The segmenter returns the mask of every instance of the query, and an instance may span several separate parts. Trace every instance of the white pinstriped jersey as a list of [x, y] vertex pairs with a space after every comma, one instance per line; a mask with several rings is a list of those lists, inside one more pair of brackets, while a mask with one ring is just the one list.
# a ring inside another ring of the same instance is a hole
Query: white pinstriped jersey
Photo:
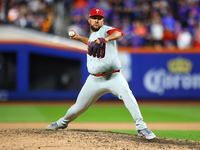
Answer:
[[[110, 71], [117, 70], [121, 68], [121, 63], [118, 55], [117, 42], [116, 40], [112, 40], [114, 41], [109, 41], [106, 43], [105, 56], [106, 57], [99, 59], [101, 58], [94, 57], [87, 54], [87, 64], [88, 72], [92, 74], [96, 74], [105, 72]], [[103, 25], [98, 31], [91, 33], [90, 38], [89, 36], [89, 41], [91, 42], [95, 40], [100, 37], [102, 37], [104, 38], [108, 36], [108, 31], [114, 29], [114, 28], [109, 26]]]

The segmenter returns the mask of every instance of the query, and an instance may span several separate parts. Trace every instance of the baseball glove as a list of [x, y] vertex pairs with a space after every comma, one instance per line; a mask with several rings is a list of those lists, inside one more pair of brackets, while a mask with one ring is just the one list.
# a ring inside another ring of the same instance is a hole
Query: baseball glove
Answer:
[[102, 58], [106, 55], [105, 54], [106, 42], [104, 38], [99, 38], [97, 39], [101, 42], [97, 43], [97, 40], [90, 42], [88, 46], [88, 53], [91, 57], [93, 54], [93, 57]]

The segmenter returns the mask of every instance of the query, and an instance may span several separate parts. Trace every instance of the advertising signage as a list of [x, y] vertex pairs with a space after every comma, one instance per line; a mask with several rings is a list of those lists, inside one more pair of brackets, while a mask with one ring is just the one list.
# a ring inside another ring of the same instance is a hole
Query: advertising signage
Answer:
[[137, 97], [144, 98], [178, 98], [182, 99], [195, 98], [200, 98], [200, 67], [199, 58], [200, 58], [198, 54], [166, 54], [162, 55], [154, 54], [144, 54], [142, 55], [133, 55], [132, 58], [133, 64], [132, 75], [133, 73], [131, 84], [132, 82], [132, 87], [133, 91]]

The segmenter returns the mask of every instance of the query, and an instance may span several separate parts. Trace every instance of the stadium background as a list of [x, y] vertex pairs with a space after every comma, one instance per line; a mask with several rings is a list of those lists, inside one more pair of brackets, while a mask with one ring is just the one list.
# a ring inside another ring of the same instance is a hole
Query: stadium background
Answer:
[[[178, 1], [164, 0], [153, 1], [149, 0], [137, 0], [133, 1], [129, 0], [123, 1], [119, 0], [115, 1], [93, 0], [77, 0], [73, 1], [63, 0], [58, 1], [48, 0], [36, 0], [32, 1], [20, 0], [10, 0], [6, 1], [1, 1], [1, 18], [0, 66], [0, 99], [5, 100], [34, 100], [41, 99], [45, 100], [56, 99], [64, 100], [71, 99], [75, 99], [87, 76], [85, 51], [87, 48], [83, 44], [70, 40], [67, 34], [68, 29], [75, 29], [80, 35], [89, 36], [89, 27], [87, 21], [89, 10], [95, 7], [99, 7], [104, 10], [105, 20], [105, 24], [113, 26], [120, 29], [124, 32], [125, 36], [118, 41], [123, 73], [137, 99], [189, 99], [198, 100], [200, 96], [200, 69], [198, 65], [199, 50], [198, 45], [200, 33], [199, 22], [199, 0], [192, 0]], [[106, 94], [102, 99], [117, 99], [112, 95]]]

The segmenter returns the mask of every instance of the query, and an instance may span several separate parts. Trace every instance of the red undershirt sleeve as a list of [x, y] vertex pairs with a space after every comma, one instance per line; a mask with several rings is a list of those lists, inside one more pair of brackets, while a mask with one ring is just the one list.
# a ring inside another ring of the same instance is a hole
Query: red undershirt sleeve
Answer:
[[124, 34], [121, 30], [117, 29], [112, 29], [108, 31], [107, 34], [109, 35], [113, 33], [114, 31], [118, 31], [122, 33], [122, 37]]

